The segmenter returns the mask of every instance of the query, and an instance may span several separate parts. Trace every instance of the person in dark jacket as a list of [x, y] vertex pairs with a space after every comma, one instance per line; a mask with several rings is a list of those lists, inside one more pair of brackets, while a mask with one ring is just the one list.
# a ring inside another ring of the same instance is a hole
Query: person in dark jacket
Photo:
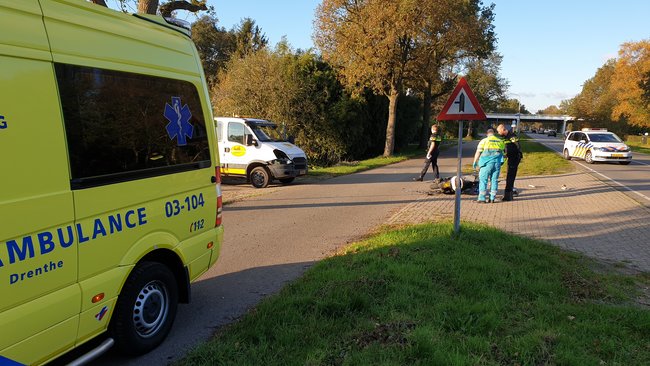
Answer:
[[431, 127], [431, 136], [429, 140], [429, 146], [427, 152], [425, 163], [420, 175], [412, 179], [415, 181], [423, 181], [425, 175], [430, 165], [432, 166], [432, 171], [434, 175], [434, 179], [439, 179], [439, 169], [437, 163], [437, 159], [439, 154], [440, 146], [442, 141], [442, 137], [439, 133], [439, 128], [436, 124]]
[[506, 184], [502, 201], [512, 201], [514, 196], [514, 184], [516, 177], [519, 163], [523, 157], [518, 137], [514, 132], [507, 129], [503, 123], [497, 126], [497, 132], [504, 141], [507, 164]]

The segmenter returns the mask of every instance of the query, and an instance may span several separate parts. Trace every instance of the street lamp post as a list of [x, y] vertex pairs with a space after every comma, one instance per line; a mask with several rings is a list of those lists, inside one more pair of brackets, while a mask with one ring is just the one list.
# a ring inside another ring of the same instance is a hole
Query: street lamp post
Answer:
[[[519, 99], [520, 98], [516, 98], [518, 105], [518, 106], [516, 114], [516, 120], [513, 120], [511, 127], [512, 127], [512, 132], [517, 134], [518, 135], [519, 134], [521, 130], [520, 123], [521, 117], [520, 119], [521, 109], [521, 103]], [[516, 93], [508, 93], [509, 95], [514, 96], [520, 97], [520, 95]]]

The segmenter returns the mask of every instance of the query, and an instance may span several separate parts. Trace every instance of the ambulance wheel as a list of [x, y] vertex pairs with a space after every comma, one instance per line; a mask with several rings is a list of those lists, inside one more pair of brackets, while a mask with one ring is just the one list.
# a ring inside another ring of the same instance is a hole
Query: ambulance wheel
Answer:
[[178, 300], [178, 289], [176, 279], [168, 267], [160, 263], [154, 262], [142, 262], [135, 267], [129, 276], [118, 298], [113, 317], [109, 326], [109, 331], [114, 338], [116, 346], [121, 353], [128, 355], [138, 355], [146, 353], [157, 347], [166, 337], [170, 331], [176, 315]]
[[268, 171], [265, 167], [259, 166], [251, 170], [249, 175], [251, 183], [255, 188], [263, 188], [267, 187], [270, 181], [270, 175]]
[[282, 178], [278, 180], [283, 184], [287, 184], [292, 183], [295, 179], [295, 177], [291, 177], [287, 178]]
[[619, 161], [619, 164], [624, 165], [628, 165], [632, 162], [630, 161]]
[[567, 160], [571, 160], [571, 156], [569, 154], [568, 149], [564, 149], [563, 153], [563, 157]]
[[592, 158], [592, 154], [591, 151], [587, 151], [585, 155], [585, 162], [589, 164], [593, 164], [594, 162]]

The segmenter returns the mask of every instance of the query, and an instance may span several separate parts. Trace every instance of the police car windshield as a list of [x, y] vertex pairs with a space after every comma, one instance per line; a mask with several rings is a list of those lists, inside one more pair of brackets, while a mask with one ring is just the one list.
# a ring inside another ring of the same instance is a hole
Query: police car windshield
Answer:
[[588, 135], [591, 142], [622, 142], [616, 135], [608, 133], [589, 133]]
[[264, 142], [274, 142], [283, 141], [282, 137], [277, 129], [277, 126], [265, 126], [251, 125], [250, 127], [253, 132], [256, 136], [259, 141]]

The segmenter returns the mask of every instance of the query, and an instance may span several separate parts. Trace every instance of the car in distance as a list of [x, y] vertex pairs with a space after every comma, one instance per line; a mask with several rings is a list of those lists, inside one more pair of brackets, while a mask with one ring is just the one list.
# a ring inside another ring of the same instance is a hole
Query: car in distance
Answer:
[[623, 165], [631, 164], [632, 154], [630, 149], [617, 135], [602, 128], [584, 128], [580, 131], [572, 131], [567, 137], [564, 144], [563, 155], [565, 159], [570, 160], [573, 158], [579, 158], [590, 164], [597, 162], [617, 162]]
[[555, 137], [557, 136], [557, 134], [556, 130], [552, 129], [549, 129], [546, 134], [550, 137], [550, 136]]

